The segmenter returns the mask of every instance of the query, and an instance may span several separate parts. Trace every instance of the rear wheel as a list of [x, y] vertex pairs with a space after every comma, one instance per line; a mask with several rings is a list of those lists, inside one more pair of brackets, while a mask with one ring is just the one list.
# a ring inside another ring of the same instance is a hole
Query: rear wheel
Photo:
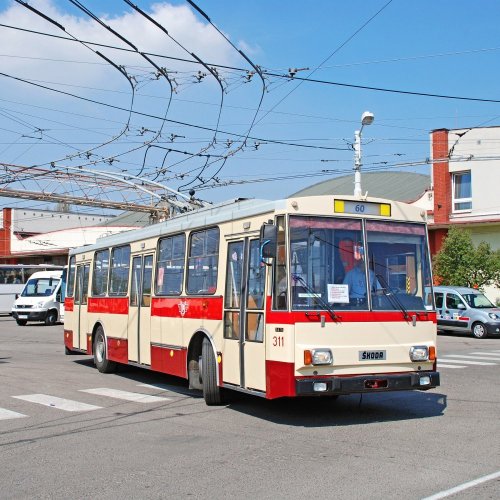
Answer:
[[210, 342], [206, 337], [202, 344], [202, 379], [203, 395], [207, 405], [219, 405], [224, 403], [224, 400], [221, 388], [217, 384], [217, 364], [214, 351]]
[[25, 320], [17, 319], [16, 321], [19, 326], [25, 326], [27, 324], [27, 320]]
[[102, 326], [99, 326], [97, 329], [94, 340], [93, 347], [94, 363], [98, 370], [102, 373], [110, 373], [116, 370], [116, 363], [108, 359], [107, 356], [106, 340]]
[[45, 319], [45, 325], [49, 325], [47, 326], [53, 325], [57, 322], [58, 316], [56, 311], [54, 310], [49, 310]]
[[472, 325], [472, 333], [475, 338], [477, 338], [482, 339], [487, 337], [487, 332], [486, 328], [484, 324], [480, 322], [477, 322]]

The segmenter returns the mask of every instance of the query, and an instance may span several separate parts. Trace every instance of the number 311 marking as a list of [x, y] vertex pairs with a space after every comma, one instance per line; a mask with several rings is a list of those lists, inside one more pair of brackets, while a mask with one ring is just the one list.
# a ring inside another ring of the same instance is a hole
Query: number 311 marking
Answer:
[[284, 347], [284, 337], [282, 336], [273, 336], [273, 338], [272, 345], [275, 347]]

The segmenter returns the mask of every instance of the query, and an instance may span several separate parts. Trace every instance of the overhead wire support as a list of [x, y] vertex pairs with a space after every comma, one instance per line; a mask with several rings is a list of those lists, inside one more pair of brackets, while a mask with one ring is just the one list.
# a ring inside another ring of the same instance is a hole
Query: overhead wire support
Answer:
[[[99, 145], [84, 152], [80, 151], [78, 154], [68, 155], [66, 157], [53, 161], [66, 161], [82, 154], [91, 152], [108, 145], [122, 137], [128, 130], [134, 104], [135, 92], [134, 84], [131, 79], [122, 66], [118, 65], [105, 56], [82, 41], [67, 31], [64, 26], [42, 12], [29, 5], [22, 0], [15, 0], [15, 1], [40, 17], [41, 17], [66, 33], [75, 41], [79, 43], [99, 57], [103, 59], [114, 68], [118, 70], [127, 80], [131, 88], [131, 97], [130, 106], [128, 110], [128, 119], [124, 126], [118, 135], [113, 137], [109, 140]], [[23, 80], [18, 78], [12, 77], [18, 80]]]
[[[228, 152], [227, 157], [234, 156], [237, 152], [241, 150], [246, 146], [250, 133], [254, 126], [263, 101], [266, 89], [266, 85], [264, 77], [260, 67], [254, 64], [246, 55], [242, 50], [237, 48], [229, 38], [214, 24], [210, 18], [196, 3], [191, 0], [186, 0], [188, 4], [192, 6], [231, 46], [238, 52], [260, 77], [262, 82], [262, 90], [260, 100], [250, 125], [240, 146], [239, 146], [234, 150]], [[220, 173], [226, 162], [225, 159], [223, 163], [220, 167], [210, 178], [204, 181], [201, 185], [202, 186], [212, 180]]]

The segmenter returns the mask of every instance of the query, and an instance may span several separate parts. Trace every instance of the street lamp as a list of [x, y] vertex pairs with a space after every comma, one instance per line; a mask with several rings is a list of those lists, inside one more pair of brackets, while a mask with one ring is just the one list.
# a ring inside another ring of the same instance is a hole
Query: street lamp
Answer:
[[366, 125], [371, 125], [374, 120], [374, 114], [366, 110], [361, 117], [361, 126], [360, 130], [355, 131], [354, 153], [355, 151], [354, 166], [354, 171], [355, 175], [354, 184], [354, 196], [360, 199], [362, 195], [361, 186], [361, 138], [363, 127]]

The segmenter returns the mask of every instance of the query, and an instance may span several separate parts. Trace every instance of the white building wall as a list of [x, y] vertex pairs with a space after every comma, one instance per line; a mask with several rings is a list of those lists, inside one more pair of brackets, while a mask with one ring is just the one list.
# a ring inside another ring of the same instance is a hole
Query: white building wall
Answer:
[[472, 202], [472, 212], [463, 214], [454, 214], [452, 218], [465, 219], [472, 219], [486, 216], [500, 218], [500, 199], [498, 185], [500, 178], [500, 127], [488, 127], [471, 129], [453, 130], [449, 131], [449, 146], [451, 153], [449, 167], [450, 173], [471, 170]]
[[12, 229], [14, 232], [37, 233], [44, 233], [50, 231], [55, 231], [68, 228], [94, 226], [113, 219], [112, 217], [89, 215], [39, 210], [19, 209], [12, 209]]
[[13, 234], [11, 242], [11, 251], [12, 255], [37, 252], [43, 253], [46, 252], [63, 251], [85, 245], [94, 244], [98, 238], [134, 229], [128, 226], [121, 227], [95, 227], [64, 229], [60, 231], [50, 232], [23, 239], [18, 239]]

